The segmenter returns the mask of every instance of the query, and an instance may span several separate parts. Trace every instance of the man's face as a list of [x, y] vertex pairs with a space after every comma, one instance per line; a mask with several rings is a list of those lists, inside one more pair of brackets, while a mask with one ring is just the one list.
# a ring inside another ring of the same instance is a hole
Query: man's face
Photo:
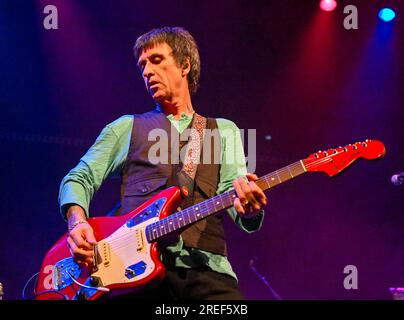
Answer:
[[173, 97], [178, 96], [184, 88], [184, 81], [186, 81], [186, 74], [184, 77], [184, 69], [177, 64], [172, 53], [171, 47], [165, 43], [161, 43], [142, 51], [138, 61], [138, 66], [145, 82], [146, 88], [154, 100], [160, 103], [166, 101], [171, 101]]

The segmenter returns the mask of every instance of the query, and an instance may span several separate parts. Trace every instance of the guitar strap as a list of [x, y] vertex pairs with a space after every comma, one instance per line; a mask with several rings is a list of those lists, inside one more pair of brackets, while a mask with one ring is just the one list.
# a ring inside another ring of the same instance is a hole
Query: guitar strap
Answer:
[[201, 152], [203, 144], [204, 135], [207, 124], [207, 118], [204, 117], [196, 113], [194, 114], [190, 130], [190, 133], [188, 141], [185, 152], [182, 169], [177, 174], [178, 183], [180, 187], [182, 195], [186, 199], [183, 204], [184, 208], [188, 200], [192, 199], [194, 188], [194, 183], [198, 165], [200, 161]]

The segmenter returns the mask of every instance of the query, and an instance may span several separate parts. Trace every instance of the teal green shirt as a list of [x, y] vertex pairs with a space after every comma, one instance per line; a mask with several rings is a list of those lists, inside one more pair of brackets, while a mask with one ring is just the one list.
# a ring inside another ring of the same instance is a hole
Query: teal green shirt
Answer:
[[[70, 171], [62, 180], [59, 192], [59, 202], [63, 216], [68, 205], [75, 204], [82, 206], [88, 218], [90, 202], [94, 194], [108, 177], [116, 176], [121, 174], [123, 166], [128, 154], [133, 124], [133, 115], [125, 115], [106, 126], [88, 151], [80, 160], [77, 166]], [[240, 176], [246, 176], [246, 166], [243, 145], [238, 127], [231, 121], [224, 119], [216, 119], [221, 138], [221, 155], [220, 178], [216, 194], [222, 193], [231, 189], [233, 180]], [[216, 272], [227, 274], [237, 279], [227, 257], [198, 249], [185, 247], [181, 237], [175, 245], [166, 248], [170, 261], [174, 261], [175, 266], [189, 268], [206, 265]], [[251, 219], [241, 218], [233, 207], [227, 210], [230, 216], [242, 230], [249, 233], [259, 230], [263, 222], [264, 212]], [[178, 121], [171, 115], [166, 116], [181, 134], [187, 128], [193, 118], [183, 113]]]

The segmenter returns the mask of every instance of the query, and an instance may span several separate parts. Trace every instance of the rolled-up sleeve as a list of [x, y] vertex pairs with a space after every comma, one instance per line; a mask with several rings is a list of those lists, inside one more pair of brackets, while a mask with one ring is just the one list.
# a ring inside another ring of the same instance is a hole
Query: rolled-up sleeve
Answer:
[[59, 191], [59, 203], [62, 216], [66, 219], [65, 215], [67, 210], [70, 205], [75, 204], [81, 206], [84, 210], [88, 218], [89, 216], [89, 206], [94, 194], [108, 177], [120, 173], [127, 156], [129, 146], [131, 129], [132, 130], [133, 118], [129, 116], [123, 116], [105, 127], [97, 138], [95, 142], [80, 160], [76, 167], [73, 168], [62, 180]]
[[[223, 193], [233, 189], [233, 181], [237, 178], [241, 176], [247, 181], [246, 174], [247, 172], [243, 145], [239, 129], [235, 123], [229, 120], [223, 119], [217, 119], [218, 127], [220, 131], [222, 152], [221, 158], [220, 177], [217, 194]], [[263, 210], [253, 218], [248, 218], [240, 217], [234, 207], [230, 207], [227, 211], [229, 215], [238, 226], [245, 232], [250, 233], [257, 231], [261, 228], [265, 213]]]

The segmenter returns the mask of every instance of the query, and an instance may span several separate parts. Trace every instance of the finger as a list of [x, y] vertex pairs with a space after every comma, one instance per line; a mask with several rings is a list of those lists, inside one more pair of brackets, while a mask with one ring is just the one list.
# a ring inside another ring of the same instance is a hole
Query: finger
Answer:
[[254, 181], [258, 180], [258, 176], [255, 174], [251, 173], [247, 173], [246, 176], [249, 181]]
[[256, 182], [250, 181], [249, 184], [252, 191], [255, 197], [261, 206], [262, 205], [266, 205], [267, 203], [267, 198], [265, 194], [261, 188], [257, 186]]
[[234, 201], [234, 207], [238, 214], [243, 215], [245, 214], [245, 210], [244, 210], [243, 206], [242, 206], [239, 198], [236, 198]]
[[240, 186], [247, 200], [255, 210], [260, 210], [260, 206], [259, 203], [255, 197], [249, 184], [244, 180], [242, 181], [240, 181]]
[[97, 242], [94, 235], [93, 230], [91, 227], [88, 227], [84, 229], [84, 239], [92, 246], [90, 247], [94, 247], [94, 246]]
[[74, 255], [73, 257], [75, 262], [79, 264], [82, 264], [86, 266], [93, 264], [94, 260], [92, 257], [84, 257], [80, 255]]
[[92, 259], [93, 255], [93, 250], [86, 250], [78, 247], [74, 241], [69, 237], [67, 240], [69, 246], [71, 251], [72, 252], [74, 257], [81, 258], [85, 259], [90, 258]]
[[89, 243], [86, 240], [85, 236], [84, 231], [81, 226], [76, 229], [73, 229], [70, 233], [70, 237], [74, 242], [76, 246], [76, 247], [85, 249], [90, 250], [94, 249], [93, 248], [93, 246]]
[[233, 182], [233, 186], [236, 192], [241, 204], [244, 204], [247, 200], [247, 199], [240, 184], [240, 179], [245, 182], [241, 177], [239, 178], [234, 180]]

